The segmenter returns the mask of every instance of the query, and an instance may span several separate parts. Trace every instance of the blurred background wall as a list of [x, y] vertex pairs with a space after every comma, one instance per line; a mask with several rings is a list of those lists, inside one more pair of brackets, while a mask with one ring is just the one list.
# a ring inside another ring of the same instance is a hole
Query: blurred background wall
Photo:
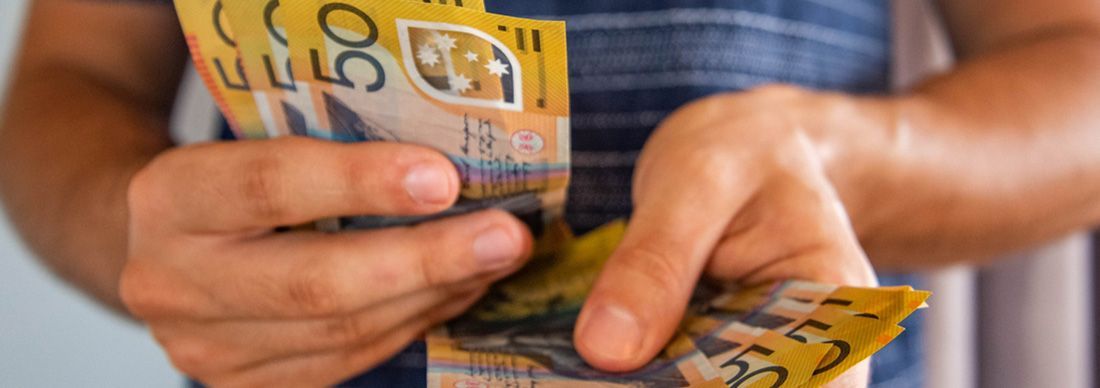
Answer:
[[[926, 276], [926, 286], [937, 292], [927, 316], [928, 387], [1050, 387], [1085, 388], [1093, 386], [1093, 373], [1100, 370], [1094, 355], [1094, 318], [1089, 304], [1097, 303], [1091, 271], [1090, 246], [1086, 236], [1074, 236], [1034, 252], [1020, 254], [984, 271], [961, 266]], [[183, 383], [142, 328], [106, 313], [52, 277], [32, 259], [0, 213], [0, 387], [154, 387], [179, 386]], [[898, 53], [897, 85], [900, 90], [951, 65], [951, 58], [934, 14], [925, 0], [896, 0]], [[201, 140], [206, 134], [179, 128], [208, 128], [215, 108], [192, 73], [182, 93], [174, 123], [176, 138], [185, 143]], [[21, 26], [26, 0], [0, 0], [0, 91], [4, 87]]]

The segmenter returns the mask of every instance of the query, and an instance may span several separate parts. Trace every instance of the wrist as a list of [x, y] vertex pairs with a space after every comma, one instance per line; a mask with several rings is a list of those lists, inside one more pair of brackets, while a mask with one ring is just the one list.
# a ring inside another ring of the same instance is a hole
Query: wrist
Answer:
[[798, 116], [798, 123], [812, 140], [825, 167], [827, 174], [845, 205], [857, 234], [864, 235], [864, 231], [874, 228], [887, 210], [875, 205], [882, 203], [875, 198], [891, 198], [898, 175], [899, 155], [905, 155], [904, 149], [911, 146], [909, 128], [900, 117], [901, 102], [895, 98], [857, 96], [827, 92], [806, 92], [808, 102]]

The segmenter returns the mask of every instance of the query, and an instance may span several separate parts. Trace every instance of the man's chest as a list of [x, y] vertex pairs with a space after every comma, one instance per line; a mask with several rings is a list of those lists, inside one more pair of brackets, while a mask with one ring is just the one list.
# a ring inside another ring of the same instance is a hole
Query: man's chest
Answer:
[[488, 0], [489, 11], [515, 15], [566, 20], [569, 32], [571, 89], [575, 94], [613, 92], [631, 101], [630, 92], [663, 89], [697, 89], [702, 93], [744, 89], [766, 83], [784, 82], [817, 88], [862, 92], [879, 90], [886, 83], [889, 60], [889, 8], [881, 1], [828, 2], [816, 0], [779, 1], [661, 0], [623, 1], [619, 0], [573, 1], [520, 1]]

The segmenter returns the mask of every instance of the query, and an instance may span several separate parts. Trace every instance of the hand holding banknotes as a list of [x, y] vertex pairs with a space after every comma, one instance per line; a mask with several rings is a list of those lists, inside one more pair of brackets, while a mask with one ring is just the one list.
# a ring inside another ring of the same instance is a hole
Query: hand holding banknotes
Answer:
[[389, 358], [428, 328], [461, 313], [483, 294], [490, 283], [521, 267], [531, 250], [532, 240], [523, 224], [502, 211], [487, 211], [409, 227], [335, 234], [308, 231], [274, 232], [277, 227], [346, 214], [397, 215], [430, 214], [450, 207], [459, 195], [459, 179], [452, 164], [438, 153], [418, 146], [378, 143], [345, 145], [298, 138], [206, 145], [177, 149], [163, 154], [138, 174], [130, 186], [130, 256], [121, 281], [122, 298], [134, 314], [146, 322], [175, 365], [190, 376], [213, 386], [290, 386], [334, 384]]
[[[575, 336], [579, 353], [592, 365], [611, 371], [628, 371], [643, 365], [660, 352], [677, 327], [701, 274], [750, 284], [792, 278], [859, 286], [875, 286], [876, 278], [850, 226], [841, 203], [825, 175], [817, 153], [804, 133], [785, 118], [784, 109], [797, 98], [798, 92], [781, 88], [769, 88], [743, 94], [712, 97], [686, 106], [664, 121], [652, 136], [639, 159], [634, 184], [635, 209], [623, 241], [603, 269], [578, 320]], [[855, 368], [841, 381], [859, 383], [859, 374], [866, 378], [866, 369]]]

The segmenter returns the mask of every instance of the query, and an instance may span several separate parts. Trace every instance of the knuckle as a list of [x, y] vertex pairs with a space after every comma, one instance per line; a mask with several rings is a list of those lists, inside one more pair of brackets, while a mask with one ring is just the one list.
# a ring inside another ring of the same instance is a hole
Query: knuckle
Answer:
[[155, 212], [163, 201], [158, 200], [161, 196], [157, 195], [158, 170], [160, 163], [155, 160], [136, 172], [131, 178], [127, 190], [127, 204], [132, 217], [140, 218], [141, 216]]
[[187, 375], [201, 379], [212, 371], [217, 369], [215, 365], [221, 356], [214, 346], [204, 341], [192, 339], [173, 339], [162, 342], [162, 346], [170, 361], [177, 369]]
[[339, 284], [335, 279], [327, 275], [326, 271], [314, 268], [299, 271], [289, 282], [287, 291], [290, 302], [295, 310], [291, 313], [301, 312], [309, 315], [326, 316], [339, 314], [346, 310], [343, 304]]
[[368, 155], [357, 154], [346, 156], [341, 158], [339, 165], [342, 166], [346, 201], [377, 211], [406, 212], [415, 210], [417, 205], [408, 194], [402, 184], [402, 169], [397, 164], [390, 162], [383, 163], [377, 155]]
[[424, 242], [416, 248], [415, 258], [410, 263], [424, 288], [433, 288], [448, 285], [453, 279], [465, 274], [460, 270], [467, 270], [471, 268], [457, 268], [449, 263], [458, 261], [449, 260], [465, 250], [453, 248], [465, 237], [452, 229], [442, 229], [424, 224], [411, 227], [410, 234], [417, 241]]
[[743, 171], [743, 166], [736, 156], [726, 147], [722, 144], [712, 142], [705, 145], [699, 146], [688, 152], [679, 152], [681, 159], [677, 162], [679, 171], [711, 171], [716, 172], [709, 175], [708, 179], [698, 180], [693, 183], [699, 184], [701, 189], [719, 193], [731, 192], [736, 189], [739, 184], [744, 184], [746, 180]]
[[373, 321], [360, 318], [356, 316], [346, 316], [331, 320], [323, 328], [322, 338], [327, 338], [332, 341], [341, 346], [353, 346], [362, 343], [366, 340], [372, 338], [377, 335], [378, 328], [374, 327]]
[[159, 293], [154, 291], [158, 288], [149, 268], [138, 261], [131, 261], [124, 268], [120, 276], [119, 285], [119, 295], [123, 303], [134, 316], [143, 319], [149, 319], [165, 308]]
[[488, 287], [484, 286], [470, 292], [459, 295], [453, 302], [429, 311], [426, 315], [426, 322], [433, 325], [445, 322], [459, 316], [467, 311], [485, 295], [488, 291]]
[[433, 262], [437, 258], [442, 257], [437, 253], [446, 251], [432, 250], [422, 250], [418, 257], [417, 264], [419, 275], [426, 288], [433, 288], [445, 285], [449, 283], [449, 277], [443, 267]]
[[666, 292], [678, 292], [690, 286], [683, 276], [683, 264], [679, 262], [674, 250], [666, 244], [651, 242], [645, 242], [626, 249], [624, 259], [620, 261], [621, 269], [625, 272], [634, 274], [654, 288]]
[[277, 219], [285, 216], [289, 209], [287, 205], [283, 176], [286, 168], [281, 159], [274, 155], [263, 155], [246, 162], [242, 169], [244, 175], [240, 182], [240, 196], [243, 204], [249, 213], [264, 219]]

